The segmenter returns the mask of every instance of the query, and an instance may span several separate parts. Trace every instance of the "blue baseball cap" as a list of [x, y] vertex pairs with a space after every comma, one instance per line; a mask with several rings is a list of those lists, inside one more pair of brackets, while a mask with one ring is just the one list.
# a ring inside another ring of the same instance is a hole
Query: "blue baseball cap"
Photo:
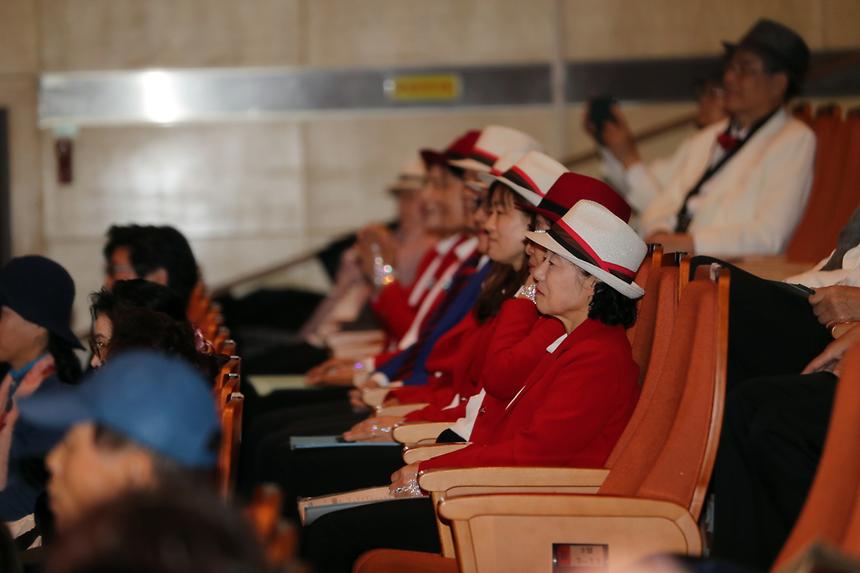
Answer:
[[68, 429], [77, 423], [92, 422], [105, 426], [139, 445], [146, 447], [186, 467], [203, 468], [215, 466], [217, 458], [217, 437], [220, 431], [220, 425], [211, 391], [201, 374], [182, 360], [149, 350], [135, 350], [118, 355], [76, 387], [68, 387], [22, 399], [18, 403], [21, 417], [36, 425], [59, 429]]

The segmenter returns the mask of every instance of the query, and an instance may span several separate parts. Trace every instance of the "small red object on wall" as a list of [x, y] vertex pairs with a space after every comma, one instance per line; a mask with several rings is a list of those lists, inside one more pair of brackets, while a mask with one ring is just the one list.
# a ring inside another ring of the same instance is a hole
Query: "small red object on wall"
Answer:
[[70, 137], [57, 137], [55, 140], [55, 152], [57, 164], [57, 177], [58, 183], [65, 185], [71, 184], [73, 180], [73, 139]]

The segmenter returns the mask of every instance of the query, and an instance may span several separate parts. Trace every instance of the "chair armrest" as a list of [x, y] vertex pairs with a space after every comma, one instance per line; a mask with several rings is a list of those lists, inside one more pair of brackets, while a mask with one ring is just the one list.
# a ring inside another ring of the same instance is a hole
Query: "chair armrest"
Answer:
[[[467, 496], [442, 500], [437, 507], [440, 518], [451, 523], [458, 562], [462, 571], [479, 571], [490, 570], [500, 573], [534, 570], [534, 563], [550, 563], [555, 544], [592, 547], [596, 550], [592, 555], [604, 561], [593, 565], [608, 571], [621, 571], [645, 556], [660, 553], [701, 554], [701, 539], [696, 522], [685, 508], [670, 502], [632, 498], [585, 495], [533, 494]], [[517, 539], [514, 544], [506, 540]]]
[[443, 494], [447, 497], [485, 493], [522, 492], [539, 491], [545, 493], [596, 493], [608, 474], [606, 469], [511, 467], [482, 467], [429, 470], [421, 472], [419, 476], [419, 483], [424, 490], [433, 494]]
[[298, 499], [297, 504], [299, 515], [303, 525], [305, 522], [307, 509], [313, 507], [380, 501], [393, 499], [389, 492], [389, 486], [379, 486], [381, 487], [366, 488], [326, 495]]
[[376, 408], [382, 404], [386, 396], [391, 389], [402, 386], [402, 382], [394, 382], [387, 386], [379, 388], [366, 388], [362, 389], [362, 399], [366, 405], [372, 408]]
[[409, 447], [405, 447], [403, 455], [404, 463], [408, 465], [424, 461], [455, 451], [462, 449], [470, 444], [464, 441], [463, 443], [447, 443], [427, 445], [422, 445]]
[[428, 405], [425, 403], [416, 403], [414, 404], [407, 404], [385, 407], [377, 406], [376, 416], [394, 416], [403, 417], [410, 413], [421, 409]]
[[406, 423], [397, 425], [394, 429], [392, 434], [395, 441], [406, 444], [433, 443], [438, 435], [445, 430], [451, 427], [452, 423], [446, 422], [434, 422], [432, 423]]
[[731, 262], [743, 270], [760, 277], [771, 280], [783, 280], [791, 276], [802, 273], [810, 268], [816, 262], [796, 262], [787, 260], [784, 255], [778, 255], [760, 256], [743, 257]]

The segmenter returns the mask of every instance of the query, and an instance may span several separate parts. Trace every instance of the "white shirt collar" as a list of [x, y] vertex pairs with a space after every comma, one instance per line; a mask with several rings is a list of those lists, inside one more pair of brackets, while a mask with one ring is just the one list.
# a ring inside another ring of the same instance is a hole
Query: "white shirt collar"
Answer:
[[550, 353], [554, 353], [564, 341], [568, 337], [568, 333], [565, 333], [549, 345], [546, 350]]

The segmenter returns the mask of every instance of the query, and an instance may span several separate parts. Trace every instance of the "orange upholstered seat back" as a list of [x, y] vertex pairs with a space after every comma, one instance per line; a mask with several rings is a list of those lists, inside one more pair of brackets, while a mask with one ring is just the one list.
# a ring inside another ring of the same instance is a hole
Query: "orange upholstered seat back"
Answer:
[[639, 302], [637, 309], [637, 319], [635, 323], [628, 331], [628, 337], [631, 343], [634, 361], [640, 366], [640, 383], [643, 379], [648, 366], [648, 359], [650, 355], [657, 312], [657, 287], [662, 266], [662, 249], [657, 246], [643, 262], [636, 277], [636, 282], [645, 289], [645, 294]]
[[673, 258], [663, 260], [663, 265], [651, 272], [649, 283], [650, 291], [646, 290], [646, 297], [651, 297], [649, 308], [644, 305], [646, 312], [653, 313], [649, 320], [654, 321], [651, 328], [652, 334], [647, 346], [639, 349], [641, 357], [637, 357], [636, 348], [634, 344], [634, 358], [640, 366], [640, 375], [643, 382], [639, 400], [628, 424], [609, 457], [606, 464], [607, 469], [613, 467], [617, 458], [636, 433], [655, 397], [660, 368], [670, 345], [674, 320], [677, 312], [679, 292], [679, 270], [677, 266], [677, 259]]
[[812, 187], [807, 205], [803, 215], [786, 250], [787, 258], [793, 261], [816, 262], [826, 256], [833, 247], [838, 232], [842, 225], [837, 223], [835, 210], [838, 204], [844, 176], [852, 161], [848, 153], [848, 146], [851, 136], [849, 123], [843, 120], [841, 109], [834, 105], [821, 110], [811, 124], [817, 138], [815, 166]]
[[774, 565], [775, 569], [790, 562], [796, 558], [814, 542], [823, 542], [841, 549], [860, 558], [860, 456], [857, 451], [860, 440], [860, 424], [857, 419], [860, 408], [860, 348], [856, 348], [844, 358], [843, 373], [838, 386], [825, 445], [815, 478], [800, 517]]
[[707, 278], [697, 278], [684, 289], [672, 330], [671, 345], [660, 368], [650, 400], [632, 435], [617, 456], [609, 474], [600, 490], [601, 494], [630, 496], [671, 501], [688, 508], [694, 518], [698, 518], [715, 457], [722, 417], [722, 408], [724, 396], [728, 317], [728, 273], [723, 271], [717, 283]]

